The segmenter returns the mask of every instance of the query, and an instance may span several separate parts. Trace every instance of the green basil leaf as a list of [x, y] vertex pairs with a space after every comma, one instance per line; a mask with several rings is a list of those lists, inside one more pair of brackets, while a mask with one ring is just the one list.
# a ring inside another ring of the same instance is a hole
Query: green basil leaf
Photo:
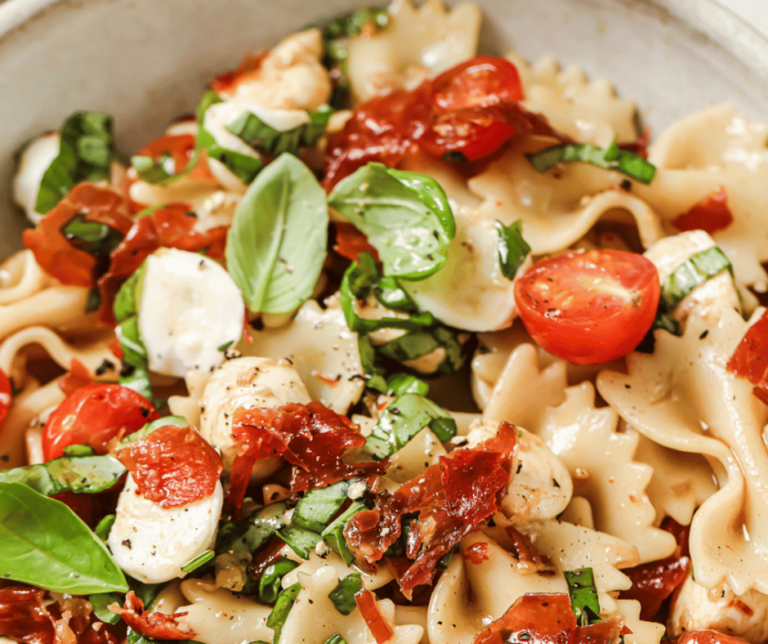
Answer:
[[93, 605], [93, 612], [97, 618], [103, 622], [111, 624], [117, 624], [121, 619], [120, 615], [110, 611], [108, 607], [115, 602], [122, 605], [124, 599], [124, 595], [117, 593], [108, 593], [104, 594], [93, 594], [88, 597], [88, 601]]
[[235, 522], [225, 521], [220, 524], [215, 548], [217, 553], [232, 552], [237, 553], [244, 552], [253, 553], [266, 543], [275, 532], [285, 527], [283, 516], [287, 508], [285, 503], [281, 502], [269, 505], [255, 512], [250, 516], [239, 520]]
[[0, 483], [0, 553], [0, 577], [33, 585], [56, 592], [76, 594], [94, 594], [112, 592], [127, 592], [129, 588], [123, 574], [111, 557], [105, 545], [64, 503], [41, 495], [25, 485], [12, 483]]
[[582, 568], [576, 570], [564, 571], [572, 607], [575, 616], [580, 626], [586, 626], [601, 621], [599, 601], [592, 568]]
[[362, 577], [360, 573], [353, 573], [339, 580], [338, 584], [328, 595], [337, 611], [343, 615], [350, 615], [356, 608], [356, 604], [354, 596], [363, 589], [362, 582]]
[[322, 488], [314, 489], [307, 492], [295, 507], [292, 517], [291, 523], [316, 533], [321, 533], [327, 526], [329, 522], [337, 513], [347, 499], [347, 490], [351, 481], [341, 481]]
[[371, 433], [367, 438], [365, 449], [377, 459], [381, 459], [390, 456], [400, 449], [425, 427], [429, 427], [442, 442], [446, 441], [455, 436], [457, 431], [455, 422], [447, 412], [433, 402], [419, 395], [408, 393], [398, 398], [385, 408]]
[[264, 163], [261, 158], [245, 154], [220, 146], [212, 135], [201, 126], [198, 133], [197, 145], [199, 149], [205, 149], [208, 157], [217, 160], [230, 170], [243, 184], [247, 185], [251, 184], [264, 167]]
[[187, 574], [195, 571], [209, 563], [215, 558], [216, 554], [213, 548], [205, 551], [193, 559], [180, 569]]
[[254, 149], [265, 153], [275, 158], [284, 152], [298, 156], [302, 147], [313, 147], [324, 131], [333, 110], [329, 105], [324, 105], [308, 114], [309, 122], [284, 131], [277, 130], [260, 119], [256, 114], [247, 111], [242, 114], [225, 128]]
[[436, 272], [444, 265], [447, 255], [447, 246], [455, 234], [455, 222], [445, 194], [434, 179], [415, 173], [391, 169], [379, 163], [369, 163], [338, 183], [329, 197], [329, 205], [366, 235], [370, 243], [377, 249], [384, 267], [384, 274], [411, 280], [423, 279]]
[[13, 482], [25, 485], [46, 496], [51, 496], [67, 492], [91, 494], [98, 493], [112, 488], [127, 471], [120, 461], [109, 455], [102, 456], [62, 457], [40, 464], [35, 464], [3, 471], [0, 471], [0, 482]]
[[295, 525], [288, 525], [275, 534], [286, 543], [297, 555], [303, 559], [308, 559], [310, 553], [323, 538], [317, 533], [300, 527]]
[[282, 580], [285, 574], [298, 567], [298, 563], [281, 556], [277, 561], [267, 567], [259, 581], [259, 599], [262, 603], [269, 604], [273, 604], [276, 600], [280, 592]]
[[463, 344], [459, 340], [457, 333], [447, 328], [438, 326], [427, 329], [422, 329], [411, 331], [375, 348], [377, 353], [402, 363], [420, 358], [440, 349], [443, 349], [445, 353], [443, 358], [434, 369], [435, 373], [451, 374], [459, 370], [464, 364], [465, 356]]
[[375, 350], [369, 336], [360, 334], [358, 338], [358, 348], [360, 356], [362, 368], [367, 378], [366, 386], [371, 389], [384, 393], [388, 392], [388, 384], [384, 377], [385, 371], [376, 364], [376, 355]]
[[555, 145], [534, 153], [526, 153], [525, 156], [537, 172], [543, 173], [559, 163], [577, 162], [586, 162], [610, 170], [622, 173], [644, 184], [650, 184], [656, 172], [655, 166], [643, 158], [628, 151], [619, 149], [614, 140], [608, 148], [602, 148], [589, 144], [563, 144]]
[[216, 92], [214, 90], [208, 89], [204, 94], [196, 109], [196, 119], [198, 124], [202, 125], [206, 110], [213, 105], [224, 102], [224, 99]]
[[509, 280], [513, 280], [520, 267], [530, 252], [531, 248], [524, 239], [522, 235], [522, 220], [520, 218], [507, 227], [499, 221], [495, 221], [495, 225], [499, 236], [498, 251], [499, 261], [503, 275]]
[[273, 629], [274, 633], [273, 644], [280, 644], [280, 638], [282, 629], [284, 625], [296, 599], [301, 591], [301, 585], [296, 583], [282, 591], [278, 596], [275, 605], [266, 622], [267, 627]]
[[129, 627], [127, 628], [127, 644], [168, 644], [169, 642], [173, 642], [173, 644], [202, 644], [201, 642], [193, 640], [155, 640], [141, 634]]
[[110, 514], [103, 517], [95, 527], [94, 532], [105, 544], [108, 540], [109, 534], [116, 519], [116, 514]]
[[366, 505], [362, 502], [358, 501], [354, 501], [349, 507], [323, 530], [321, 536], [332, 548], [338, 552], [347, 566], [351, 565], [354, 560], [354, 557], [348, 548], [344, 534], [344, 528], [354, 515], [363, 510], [367, 509]]
[[82, 181], [101, 181], [110, 179], [112, 160], [117, 156], [112, 127], [112, 118], [104, 113], [85, 112], [76, 112], [65, 120], [60, 130], [60, 147], [58, 156], [54, 159], [43, 175], [36, 199], [35, 210], [42, 214], [49, 212], [70, 190], [76, 184]]
[[692, 291], [697, 287], [726, 270], [733, 276], [733, 267], [728, 259], [719, 247], [714, 246], [692, 256], [674, 270], [664, 282], [661, 288], [661, 300], [667, 312], [671, 311]]
[[99, 222], [86, 220], [84, 213], [78, 213], [60, 228], [60, 232], [74, 248], [81, 250], [97, 258], [109, 257], [110, 253], [118, 246], [123, 239], [123, 234], [119, 231]]
[[227, 239], [226, 254], [228, 271], [240, 289], [251, 312], [284, 313], [293, 311], [311, 296], [325, 260], [327, 240], [328, 214], [324, 192], [310, 170], [298, 158], [284, 153], [262, 171], [247, 191], [237, 208]]
[[385, 29], [389, 22], [389, 15], [387, 9], [382, 7], [362, 7], [329, 21], [322, 28], [321, 33], [324, 41], [352, 37], [361, 33], [364, 28]]
[[65, 447], [63, 451], [65, 456], [72, 456], [76, 457], [87, 456], [93, 456], [95, 453], [94, 449], [89, 445], [78, 444], [80, 445], [70, 445]]
[[342, 636], [337, 634], [333, 635], [326, 640], [324, 644], [347, 644], [346, 640], [344, 640]]
[[[159, 159], [143, 156], [131, 156], [131, 165], [136, 171], [139, 178], [147, 183], [154, 184], [163, 184], [179, 178], [180, 173], [176, 172], [174, 157], [170, 154], [166, 153], [161, 155]], [[191, 171], [192, 164], [187, 164]]]
[[412, 393], [421, 396], [426, 396], [429, 391], [429, 385], [421, 379], [409, 374], [400, 373], [394, 375], [387, 379], [388, 393], [395, 396], [401, 396], [408, 393]]
[[439, 568], [443, 569], [447, 569], [457, 548], [456, 546], [455, 546], [439, 559], [436, 565]]
[[173, 415], [175, 416], [165, 416], [148, 423], [138, 430], [130, 434], [121, 440], [116, 447], [118, 451], [130, 446], [140, 441], [159, 428], [167, 426], [173, 426], [181, 428], [189, 427], [190, 424], [184, 416]]

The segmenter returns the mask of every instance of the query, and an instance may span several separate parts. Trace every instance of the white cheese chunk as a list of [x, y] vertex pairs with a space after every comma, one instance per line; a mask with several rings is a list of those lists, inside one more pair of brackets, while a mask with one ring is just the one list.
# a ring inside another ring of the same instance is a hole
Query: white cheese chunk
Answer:
[[49, 132], [39, 137], [26, 146], [22, 152], [18, 169], [13, 181], [13, 196], [16, 203], [23, 208], [30, 222], [36, 225], [44, 215], [35, 211], [35, 206], [43, 175], [59, 153], [60, 139], [58, 132]]
[[173, 249], [164, 248], [157, 251], [148, 258], [139, 302], [139, 331], [148, 355], [150, 370], [161, 374], [183, 377], [191, 370], [209, 370], [219, 365], [224, 359], [224, 351], [227, 346], [235, 343], [241, 338], [245, 309], [241, 293], [228, 273], [216, 262], [199, 254]]
[[175, 508], [164, 508], [149, 500], [139, 493], [133, 477], [129, 474], [125, 486], [118, 499], [115, 522], [109, 534], [108, 545], [117, 564], [132, 577], [144, 583], [162, 583], [186, 574], [180, 569], [213, 545], [223, 504], [223, 488], [217, 481], [215, 492], [206, 498]]

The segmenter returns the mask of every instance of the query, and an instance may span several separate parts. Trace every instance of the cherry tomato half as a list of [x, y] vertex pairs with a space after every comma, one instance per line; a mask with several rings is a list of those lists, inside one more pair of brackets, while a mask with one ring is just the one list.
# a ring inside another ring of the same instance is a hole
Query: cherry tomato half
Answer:
[[46, 461], [62, 456], [67, 446], [80, 444], [89, 445], [99, 454], [105, 454], [108, 449], [107, 444], [123, 430], [126, 436], [161, 416], [154, 406], [142, 396], [131, 389], [118, 385], [94, 384], [79, 388], [65, 399], [50, 416], [43, 433], [43, 454]]
[[441, 115], [432, 121], [419, 141], [419, 146], [429, 154], [440, 158], [447, 154], [458, 154], [460, 160], [475, 161], [488, 156], [505, 144], [515, 133], [515, 127], [486, 113], [481, 109], [465, 109]]
[[540, 261], [525, 273], [515, 284], [515, 300], [522, 320], [528, 332], [541, 347], [558, 357], [579, 364], [598, 364], [622, 357], [630, 352], [641, 342], [653, 323], [660, 298], [660, 285], [656, 267], [642, 255], [616, 250], [594, 250], [585, 252], [572, 252]]
[[0, 425], [1, 425], [8, 412], [10, 406], [12, 389], [10, 381], [8, 377], [1, 368], [0, 371]]
[[444, 72], [433, 80], [433, 100], [437, 111], [450, 112], [475, 107], [479, 107], [519, 101], [525, 99], [518, 72], [514, 64], [504, 58], [489, 56], [477, 56]]

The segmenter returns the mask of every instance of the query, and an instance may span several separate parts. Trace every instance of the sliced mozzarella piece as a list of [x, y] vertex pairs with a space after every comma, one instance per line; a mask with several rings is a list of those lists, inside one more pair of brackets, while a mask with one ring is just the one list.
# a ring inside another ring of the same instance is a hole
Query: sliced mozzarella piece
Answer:
[[186, 574], [180, 569], [213, 545], [223, 504], [223, 489], [219, 482], [213, 495], [177, 508], [162, 508], [139, 493], [133, 477], [129, 474], [125, 486], [118, 499], [115, 522], [109, 534], [108, 545], [118, 565], [131, 576], [144, 583], [163, 583]]
[[30, 222], [36, 225], [44, 215], [35, 211], [35, 206], [43, 175], [59, 153], [60, 143], [60, 137], [58, 132], [49, 132], [34, 140], [23, 149], [18, 168], [13, 184], [13, 193], [14, 201], [24, 209]]
[[[552, 519], [564, 511], [570, 500], [573, 493], [573, 483], [566, 467], [541, 438], [525, 430], [519, 429], [517, 449], [512, 467], [512, 476], [508, 489], [508, 493], [501, 505], [503, 513], [517, 526], [533, 521]], [[468, 438], [468, 447], [474, 447], [496, 435], [499, 422], [484, 418], [471, 424]]]
[[[470, 331], [491, 331], [509, 327], [517, 316], [517, 311], [514, 298], [514, 283], [502, 274], [498, 256], [498, 234], [494, 222], [482, 219], [473, 209], [461, 206], [452, 201], [457, 230], [455, 238], [449, 245], [447, 260], [443, 268], [425, 280], [401, 283], [421, 309], [430, 312], [447, 325]], [[517, 273], [523, 272], [531, 262], [529, 257]]]
[[345, 414], [351, 406], [358, 401], [363, 392], [365, 384], [358, 346], [357, 334], [348, 329], [341, 308], [322, 309], [315, 300], [310, 300], [304, 304], [292, 322], [285, 327], [252, 333], [253, 341], [251, 346], [241, 342], [239, 349], [244, 353], [270, 357], [275, 359], [288, 358], [305, 384], [311, 398], [317, 400], [338, 413]]
[[209, 370], [219, 365], [224, 359], [224, 350], [241, 338], [245, 309], [241, 294], [231, 277], [218, 263], [199, 254], [173, 249], [162, 248], [147, 258], [139, 305], [139, 332], [147, 351], [150, 370], [161, 374], [183, 377], [191, 370]]
[[[693, 312], [708, 321], [715, 323], [719, 320], [722, 310], [730, 307], [741, 313], [741, 305], [733, 278], [728, 271], [724, 271], [692, 290], [675, 308], [671, 315], [684, 324]], [[644, 254], [657, 267], [662, 288], [666, 280], [677, 268], [696, 254], [716, 246], [716, 242], [703, 230], [695, 230], [662, 239], [651, 246]]]
[[[200, 433], [210, 443], [221, 450], [225, 472], [229, 472], [238, 448], [231, 434], [233, 413], [238, 409], [273, 408], [289, 403], [309, 403], [311, 399], [299, 375], [288, 361], [257, 357], [244, 357], [227, 361], [214, 372], [205, 387], [201, 400]], [[255, 475], [258, 479], [269, 475], [275, 466], [274, 458], [259, 462]]]
[[759, 644], [768, 640], [768, 596], [755, 590], [750, 590], [742, 595], [736, 595], [726, 584], [708, 590], [689, 577], [682, 586], [673, 604], [669, 624], [669, 635], [677, 636], [690, 631], [711, 629], [741, 637], [755, 644]]

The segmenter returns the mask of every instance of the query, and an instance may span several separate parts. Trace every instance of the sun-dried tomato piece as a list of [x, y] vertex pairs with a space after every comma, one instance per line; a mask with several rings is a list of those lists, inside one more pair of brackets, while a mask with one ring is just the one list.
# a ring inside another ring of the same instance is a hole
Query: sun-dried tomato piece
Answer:
[[748, 644], [747, 640], [731, 635], [726, 634], [711, 630], [703, 630], [699, 631], [693, 631], [685, 633], [675, 640], [675, 644]]
[[747, 378], [749, 382], [755, 386], [753, 390], [754, 395], [767, 405], [768, 403], [768, 312], [767, 310], [747, 331], [733, 353], [726, 366], [730, 373]]
[[109, 269], [98, 281], [102, 302], [99, 314], [102, 323], [115, 325], [113, 309], [114, 299], [121, 286], [139, 267], [150, 254], [162, 247], [175, 248], [191, 252], [203, 252], [212, 259], [219, 260], [223, 258], [226, 243], [227, 227], [218, 226], [201, 233], [194, 230], [196, 217], [187, 203], [172, 203], [135, 220], [121, 244], [111, 253]]
[[679, 216], [672, 221], [673, 226], [680, 231], [703, 230], [711, 235], [726, 228], [733, 222], [734, 218], [727, 204], [727, 192], [724, 186], [720, 187], [693, 206], [689, 211]]
[[205, 498], [213, 494], [223, 469], [222, 459], [214, 448], [191, 427], [180, 427], [173, 425], [167, 425], [154, 430], [150, 434], [118, 452], [117, 457], [131, 473], [141, 494], [164, 508], [179, 507]]
[[137, 597], [133, 591], [129, 591], [125, 599], [124, 607], [120, 607], [116, 602], [108, 606], [111, 611], [121, 616], [127, 625], [135, 631], [152, 639], [161, 640], [182, 640], [191, 639], [196, 635], [188, 626], [179, 624], [176, 619], [187, 614], [186, 612], [167, 614], [145, 611], [142, 600]]
[[625, 150], [630, 152], [645, 159], [648, 159], [648, 148], [650, 141], [650, 137], [651, 131], [650, 127], [646, 127], [638, 138], [630, 142], [618, 144], [619, 149]]
[[386, 465], [382, 462], [344, 463], [342, 457], [363, 446], [366, 440], [348, 419], [328, 409], [322, 403], [314, 401], [306, 405], [291, 403], [278, 408], [242, 409], [236, 412], [233, 419], [232, 435], [241, 445], [232, 467], [230, 494], [230, 504], [235, 511], [239, 511], [254, 464], [259, 460], [279, 456], [294, 466], [291, 487], [293, 493], [326, 486], [339, 481], [366, 474], [381, 472]]
[[360, 512], [348, 523], [345, 531], [348, 547], [369, 563], [374, 563], [382, 558], [387, 549], [397, 541], [401, 533], [402, 519], [407, 515], [418, 514], [417, 520], [410, 524], [406, 556], [414, 561], [399, 580], [401, 590], [407, 593], [417, 586], [430, 583], [434, 575], [436, 562], [462, 539], [476, 531], [481, 524], [496, 511], [505, 494], [510, 477], [509, 470], [516, 446], [517, 430], [507, 423], [501, 423], [497, 435], [473, 449], [456, 450], [425, 470], [422, 474], [402, 485], [394, 494], [379, 494], [374, 509]]
[[109, 188], [86, 182], [76, 185], [40, 222], [36, 228], [23, 231], [22, 242], [34, 255], [37, 262], [45, 272], [59, 280], [62, 284], [90, 287], [94, 286], [99, 275], [95, 274], [97, 266], [97, 258], [72, 244], [60, 230], [80, 213], [86, 221], [105, 224], [121, 235], [125, 235], [131, 227], [131, 220], [128, 216], [124, 198]]
[[[179, 174], [187, 170], [189, 163], [193, 160], [196, 147], [196, 138], [193, 134], [184, 134], [164, 135], [150, 142], [141, 148], [137, 156], [152, 158], [155, 162], [160, 162], [167, 158], [173, 159], [173, 171], [168, 174]], [[195, 166], [189, 174], [188, 179], [204, 182], [216, 182], [204, 159], [198, 158]]]
[[378, 644], [384, 644], [392, 639], [395, 635], [393, 628], [381, 612], [376, 602], [374, 594], [371, 591], [363, 590], [354, 595], [356, 604], [371, 633]]
[[7, 414], [10, 407], [12, 395], [12, 389], [10, 380], [3, 370], [0, 368], [0, 426]]
[[472, 545], [465, 550], [462, 555], [463, 559], [473, 564], [480, 564], [489, 559], [490, 557], [490, 548], [488, 543], [484, 542], [479, 542]]
[[514, 549], [513, 555], [519, 560], [516, 569], [519, 574], [530, 574], [534, 573], [545, 574], [555, 574], [556, 568], [550, 558], [540, 553], [528, 536], [520, 532], [513, 526], [506, 526], [505, 531], [510, 540]]
[[60, 389], [68, 396], [78, 389], [94, 383], [94, 381], [87, 367], [79, 360], [73, 356], [70, 362], [70, 370], [59, 384]]
[[623, 631], [623, 619], [617, 618], [582, 627], [578, 626], [567, 594], [561, 592], [555, 594], [526, 594], [515, 602], [502, 617], [488, 625], [484, 630], [475, 637], [472, 644], [502, 644], [506, 642], [526, 642], [530, 644], [612, 644]]
[[379, 258], [377, 250], [369, 243], [367, 237], [354, 226], [347, 223], [335, 223], [336, 240], [333, 249], [340, 255], [352, 261], [357, 261], [360, 253], [365, 252], [370, 253], [378, 263]]

